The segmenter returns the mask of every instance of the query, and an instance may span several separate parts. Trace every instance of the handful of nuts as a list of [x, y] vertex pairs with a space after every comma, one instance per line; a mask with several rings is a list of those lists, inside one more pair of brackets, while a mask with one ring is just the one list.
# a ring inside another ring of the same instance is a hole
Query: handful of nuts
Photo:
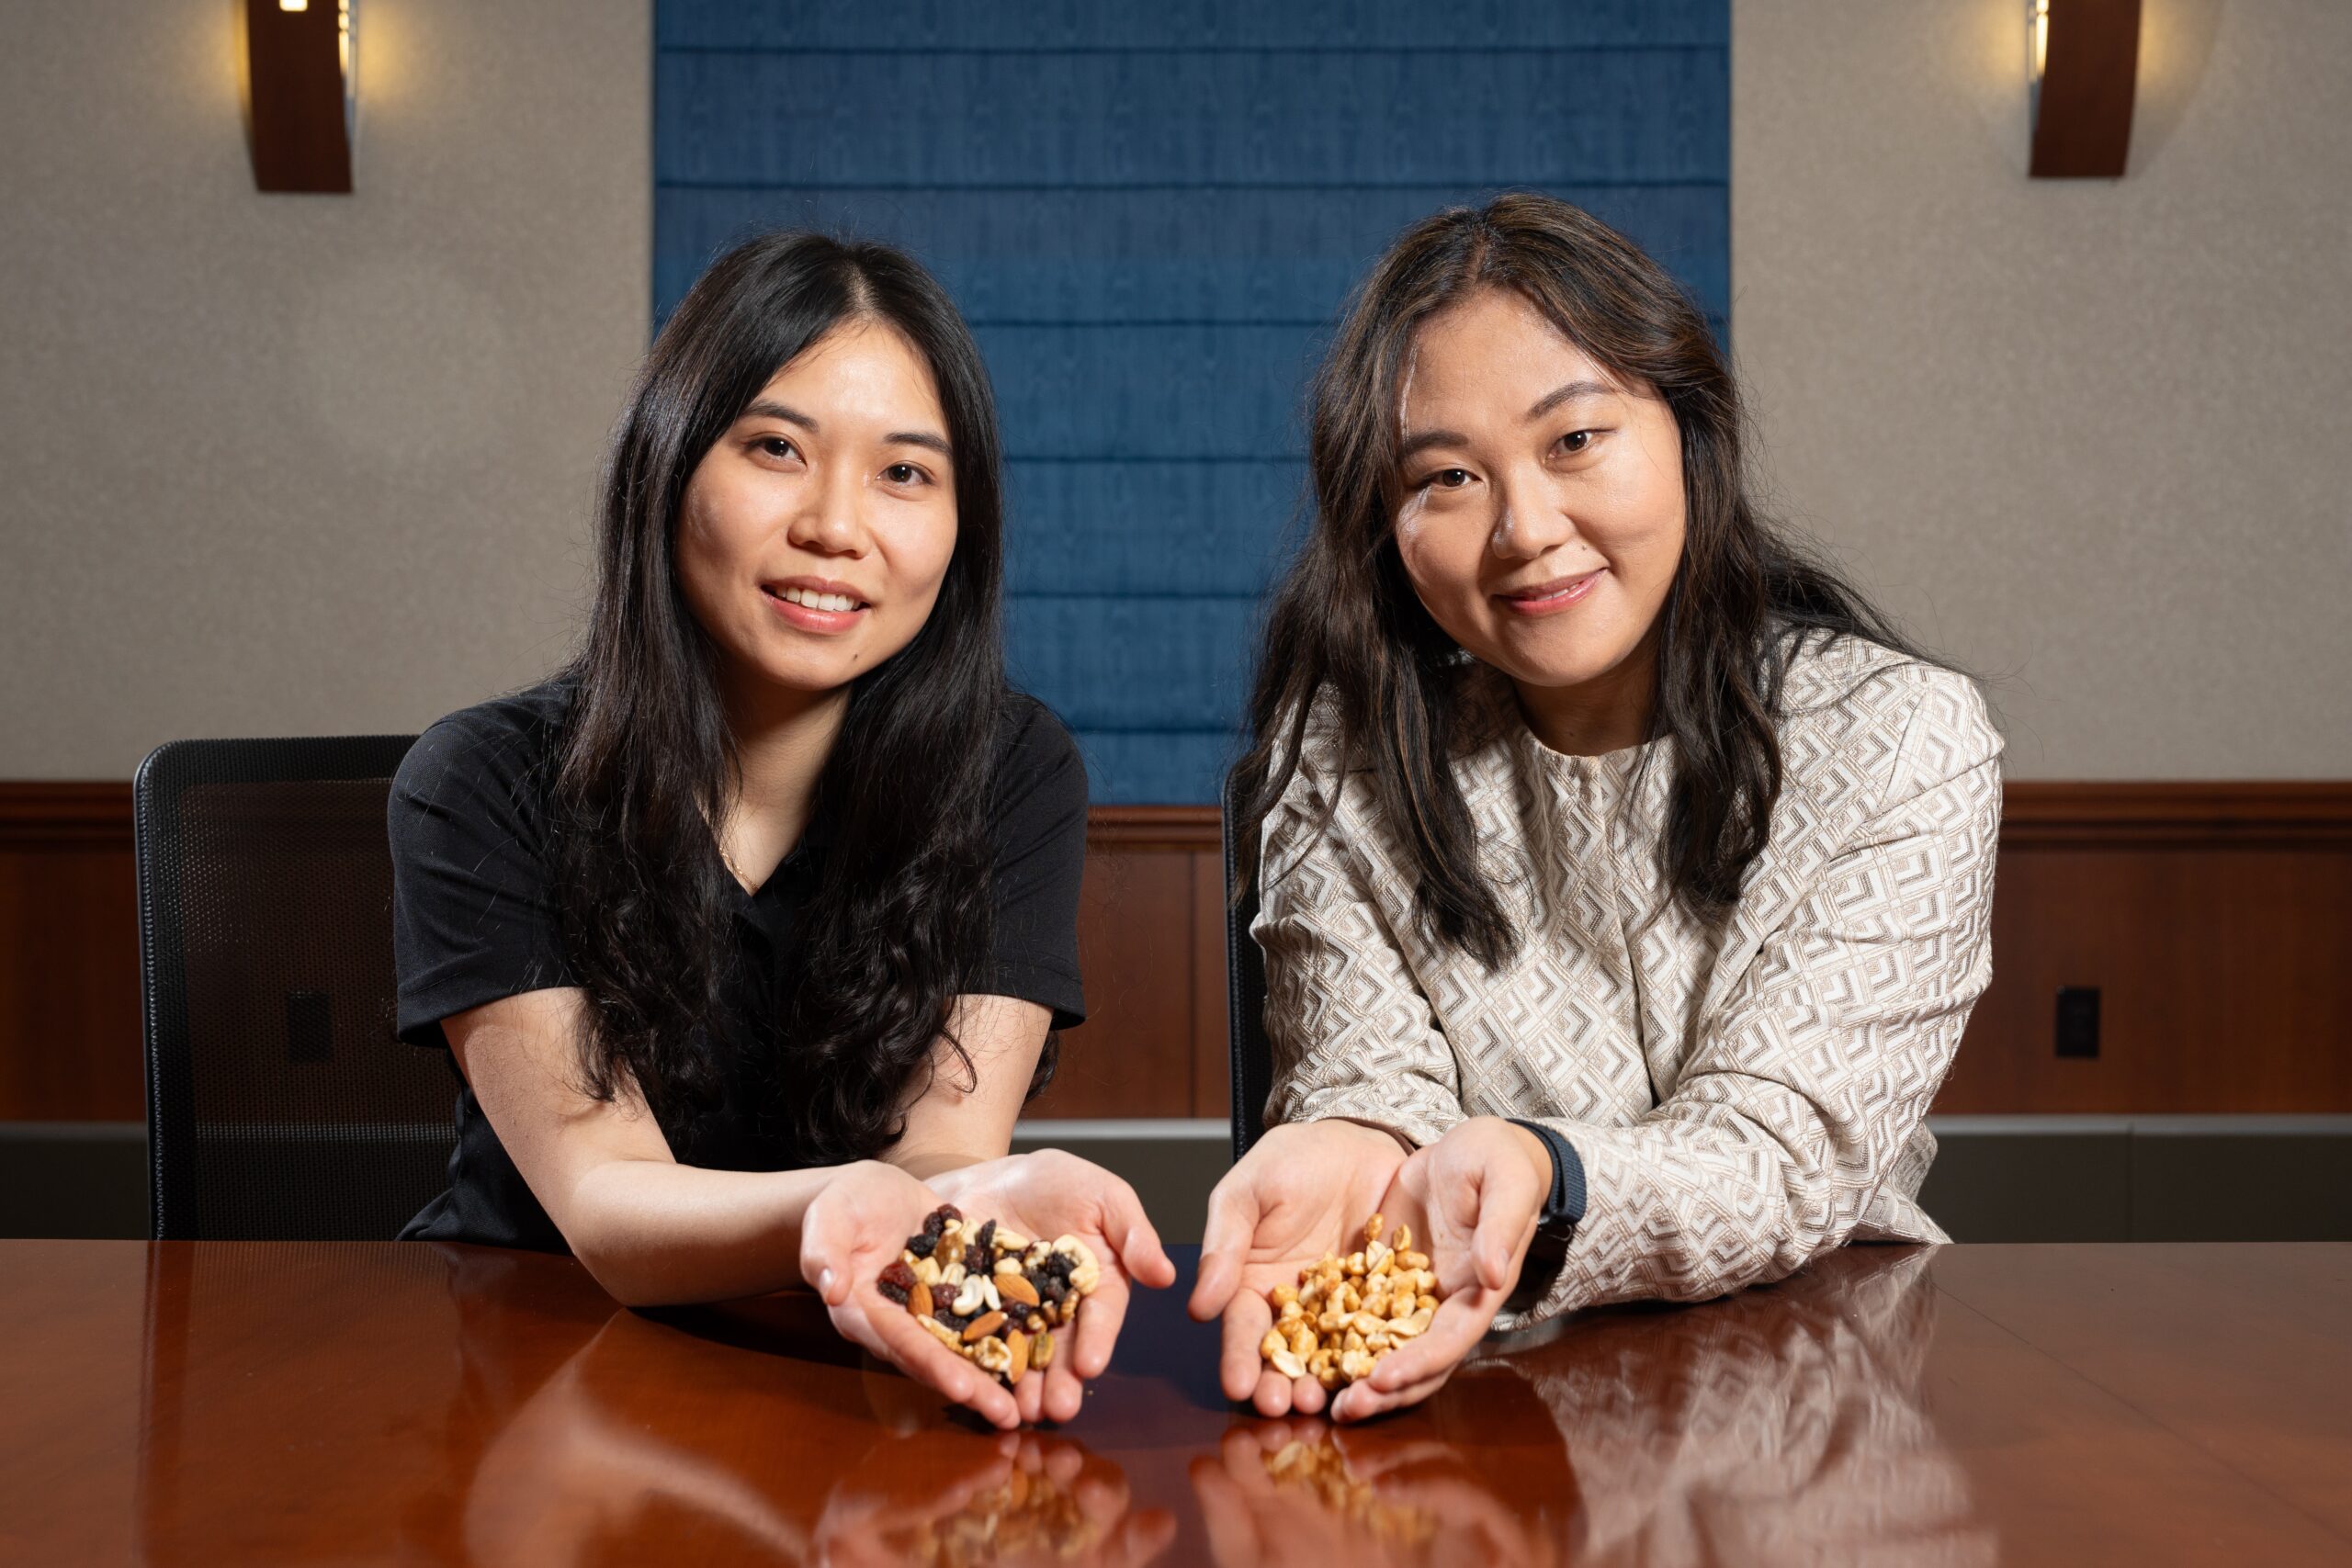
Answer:
[[1100, 1282], [1100, 1265], [1085, 1244], [1072, 1235], [1035, 1243], [989, 1220], [974, 1226], [954, 1205], [943, 1205], [927, 1217], [922, 1231], [908, 1239], [900, 1259], [882, 1270], [876, 1286], [883, 1295], [904, 1305], [941, 1342], [1012, 1388], [1030, 1370], [1048, 1367], [1055, 1352], [1053, 1331], [1073, 1324], [1082, 1301]]
[[1329, 1252], [1316, 1265], [1301, 1270], [1297, 1286], [1279, 1285], [1270, 1294], [1277, 1320], [1261, 1342], [1261, 1359], [1285, 1378], [1312, 1376], [1329, 1391], [1369, 1376], [1382, 1356], [1428, 1329], [1437, 1306], [1436, 1278], [1427, 1255], [1413, 1250], [1410, 1227], [1400, 1223], [1389, 1243], [1381, 1242], [1384, 1216], [1375, 1213], [1363, 1228], [1363, 1248], [1343, 1258]]

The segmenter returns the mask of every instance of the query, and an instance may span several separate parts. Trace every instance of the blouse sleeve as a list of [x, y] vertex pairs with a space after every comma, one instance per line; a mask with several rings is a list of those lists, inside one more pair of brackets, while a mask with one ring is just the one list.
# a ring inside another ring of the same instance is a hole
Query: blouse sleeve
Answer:
[[1498, 1320], [1509, 1329], [1580, 1307], [1632, 1299], [1703, 1300], [1783, 1277], [1848, 1239], [1919, 1123], [1950, 1066], [1971, 1008], [1991, 978], [1989, 928], [2000, 809], [1999, 743], [1973, 683], [1938, 672], [1910, 713], [1889, 781], [1872, 813], [1827, 862], [1757, 953], [1727, 1002], [1707, 1020], [1674, 1092], [1637, 1122], [1619, 1127], [1546, 1118], [1581, 1155], [1589, 1205], [1558, 1271], [1532, 1309]]
[[1272, 1092], [1264, 1113], [1267, 1125], [1340, 1117], [1382, 1127], [1419, 1145], [1434, 1142], [1464, 1117], [1455, 1058], [1384, 910], [1366, 884], [1366, 871], [1328, 804], [1318, 770], [1304, 759], [1261, 832], [1261, 908], [1250, 932], [1264, 953], [1267, 986], [1264, 1022], [1272, 1051]]

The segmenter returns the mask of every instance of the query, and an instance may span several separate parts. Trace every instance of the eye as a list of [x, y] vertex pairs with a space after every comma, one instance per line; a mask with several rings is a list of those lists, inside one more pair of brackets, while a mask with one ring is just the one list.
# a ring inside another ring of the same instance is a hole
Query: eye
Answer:
[[789, 439], [775, 434], [757, 438], [754, 444], [755, 450], [767, 457], [782, 460], [798, 456], [797, 448]]
[[896, 485], [912, 485], [929, 482], [930, 475], [919, 467], [910, 463], [897, 463], [883, 469], [883, 477], [889, 482]]
[[1467, 470], [1456, 468], [1433, 471], [1421, 481], [1421, 487], [1446, 490], [1459, 489], [1470, 482], [1471, 477]]
[[1562, 451], [1569, 455], [1577, 455], [1588, 450], [1598, 433], [1591, 430], [1579, 430], [1569, 433], [1562, 437], [1557, 445]]

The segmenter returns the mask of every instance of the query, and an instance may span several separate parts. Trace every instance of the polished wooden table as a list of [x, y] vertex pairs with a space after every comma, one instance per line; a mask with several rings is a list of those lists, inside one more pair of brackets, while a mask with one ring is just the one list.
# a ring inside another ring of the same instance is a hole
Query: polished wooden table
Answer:
[[1429, 1405], [1359, 1429], [1243, 1416], [1214, 1387], [1214, 1332], [1189, 1324], [1173, 1292], [1139, 1303], [1113, 1370], [1068, 1427], [1008, 1437], [967, 1426], [899, 1378], [858, 1366], [802, 1297], [652, 1315], [619, 1310], [568, 1259], [419, 1244], [166, 1244], [0, 1241], [0, 1562], [1079, 1562], [1351, 1567], [1374, 1563], [1638, 1563], [2352, 1562], [2352, 1246], [2072, 1246], [1846, 1250], [1783, 1284], [1704, 1305], [1600, 1311], [1473, 1364]]

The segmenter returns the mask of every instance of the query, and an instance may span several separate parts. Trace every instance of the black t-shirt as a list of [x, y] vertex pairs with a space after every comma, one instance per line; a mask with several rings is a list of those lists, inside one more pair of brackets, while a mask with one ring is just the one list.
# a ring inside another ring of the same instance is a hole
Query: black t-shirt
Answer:
[[[389, 802], [400, 1037], [413, 1044], [447, 1047], [442, 1019], [513, 995], [576, 985], [560, 934], [548, 845], [548, 797], [572, 688], [560, 679], [450, 715], [422, 736], [394, 777]], [[1087, 788], [1083, 766], [1070, 736], [1041, 703], [1012, 694], [1000, 732], [996, 784], [993, 953], [982, 990], [1033, 1001], [1052, 1010], [1057, 1029], [1080, 1022], [1084, 1008], [1076, 952], [1076, 910], [1084, 855]], [[819, 821], [754, 894], [735, 887], [734, 951], [721, 996], [726, 1026], [699, 1043], [721, 1055], [719, 1102], [669, 1135], [679, 1162], [712, 1169], [775, 1170], [811, 1165], [774, 1106], [775, 1066], [716, 1043], [772, 1041], [774, 1021], [799, 981], [797, 923], [807, 915], [819, 868], [809, 842], [823, 840]], [[449, 1188], [410, 1223], [403, 1236], [566, 1251], [564, 1240], [508, 1156], [469, 1087], [459, 1085]]]

